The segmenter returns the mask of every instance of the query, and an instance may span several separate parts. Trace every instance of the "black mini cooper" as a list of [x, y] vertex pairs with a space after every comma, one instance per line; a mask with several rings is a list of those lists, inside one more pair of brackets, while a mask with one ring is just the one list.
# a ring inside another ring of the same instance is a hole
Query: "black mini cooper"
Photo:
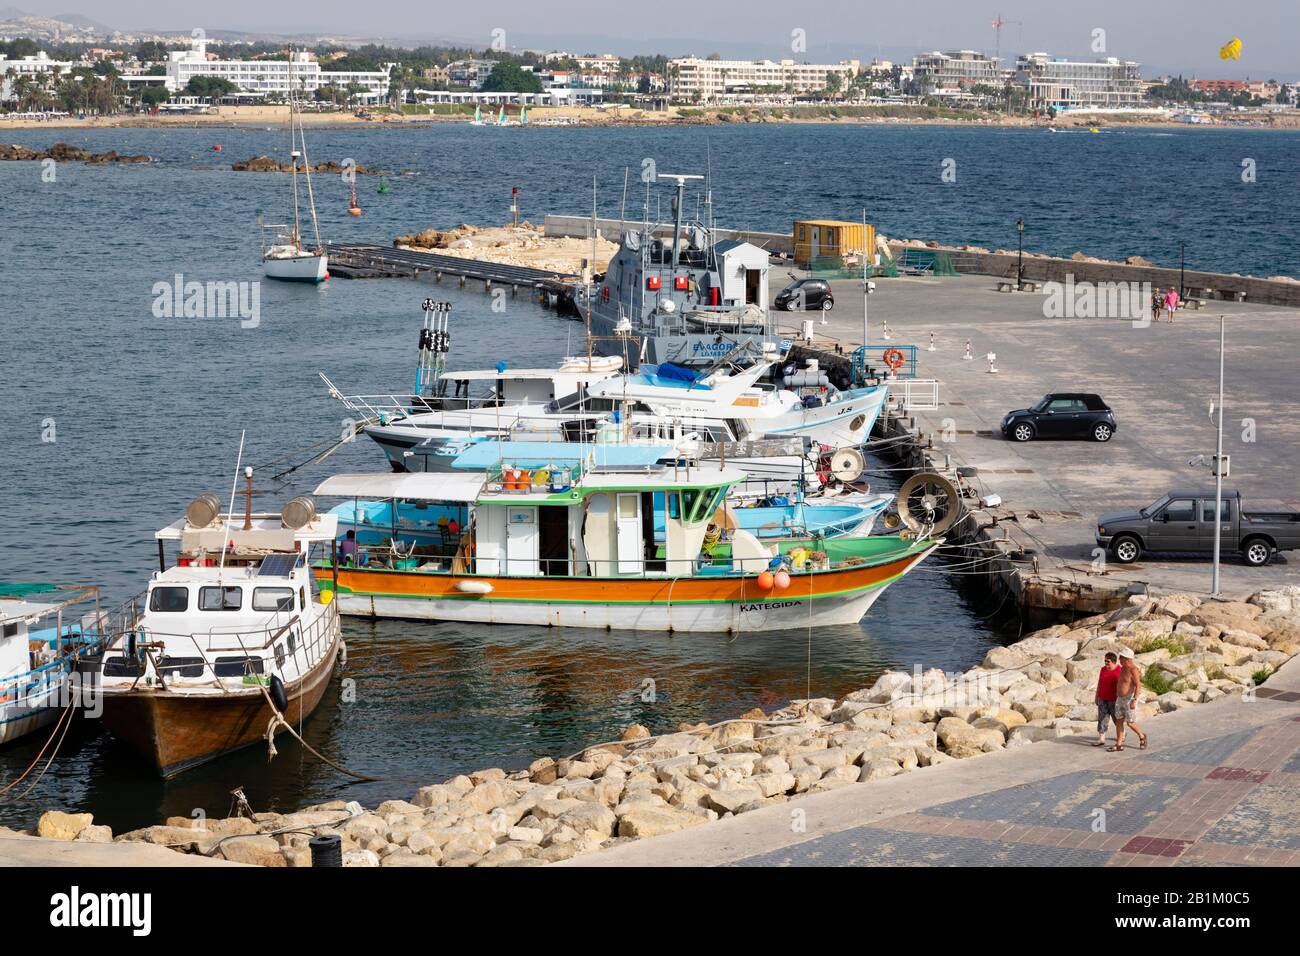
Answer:
[[1118, 428], [1113, 412], [1099, 395], [1087, 393], [1051, 393], [1029, 408], [1009, 412], [1000, 423], [1003, 436], [1019, 442], [1026, 442], [1039, 438], [1077, 438], [1108, 442]]

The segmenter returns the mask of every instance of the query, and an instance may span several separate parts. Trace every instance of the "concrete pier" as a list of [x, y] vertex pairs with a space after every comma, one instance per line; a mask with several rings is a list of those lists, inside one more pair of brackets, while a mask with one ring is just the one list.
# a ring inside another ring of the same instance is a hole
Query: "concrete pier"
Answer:
[[[1208, 409], [1217, 392], [1219, 314], [1227, 315], [1225, 452], [1232, 455], [1232, 476], [1224, 482], [1248, 498], [1300, 500], [1300, 407], [1295, 394], [1295, 356], [1300, 348], [1300, 311], [1251, 303], [1215, 302], [1207, 310], [1179, 312], [1174, 322], [1135, 326], [1131, 320], [1045, 317], [1045, 292], [998, 293], [996, 279], [984, 276], [879, 279], [869, 302], [871, 345], [917, 345], [919, 377], [940, 379], [940, 408], [893, 418], [885, 427], [897, 438], [915, 419], [914, 440], [893, 448], [906, 464], [952, 473], [958, 466], [978, 469], [972, 483], [983, 494], [999, 494], [1004, 505], [975, 515], [976, 526], [964, 530], [998, 544], [999, 552], [1026, 554], [1027, 560], [1002, 560], [989, 567], [1029, 612], [1092, 613], [1115, 606], [1142, 589], [1208, 592], [1212, 567], [1207, 556], [1145, 556], [1132, 566], [1098, 559], [1094, 535], [1098, 513], [1149, 503], [1173, 488], [1214, 486], [1208, 466], [1188, 467], [1189, 458], [1214, 453], [1215, 429]], [[1098, 391], [1114, 409], [1120, 427], [1110, 443], [1056, 440], [1018, 444], [1003, 438], [998, 427], [1005, 412], [1030, 405], [1049, 391]], [[812, 318], [815, 348], [849, 352], [863, 340], [861, 281], [831, 280], [836, 303], [824, 326], [820, 313], [777, 313], [793, 338], [804, 318]], [[1268, 584], [1300, 583], [1300, 553], [1281, 553], [1266, 569], [1249, 569], [1234, 552], [1224, 553], [1221, 582], [1225, 591], [1247, 591]], [[968, 339], [974, 359], [963, 359]], [[996, 354], [994, 374], [985, 355]], [[926, 351], [933, 331], [936, 351]], [[881, 339], [887, 321], [891, 339]]]

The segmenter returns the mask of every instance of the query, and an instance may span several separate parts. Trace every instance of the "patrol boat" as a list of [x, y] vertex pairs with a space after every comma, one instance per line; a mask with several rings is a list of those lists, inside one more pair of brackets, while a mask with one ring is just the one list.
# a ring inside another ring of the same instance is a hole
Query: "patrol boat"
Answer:
[[712, 365], [739, 352], [778, 358], [778, 337], [768, 309], [768, 252], [752, 244], [732, 239], [716, 241], [711, 216], [711, 191], [705, 190], [703, 219], [686, 220], [684, 212], [686, 183], [703, 176], [663, 173], [656, 180], [675, 182], [671, 239], [664, 224], [650, 223], [648, 184], [645, 222], [638, 228], [623, 231], [619, 249], [611, 259], [600, 283], [583, 296], [578, 311], [587, 317], [596, 350], [621, 357], [630, 369], [642, 361], [655, 364]]

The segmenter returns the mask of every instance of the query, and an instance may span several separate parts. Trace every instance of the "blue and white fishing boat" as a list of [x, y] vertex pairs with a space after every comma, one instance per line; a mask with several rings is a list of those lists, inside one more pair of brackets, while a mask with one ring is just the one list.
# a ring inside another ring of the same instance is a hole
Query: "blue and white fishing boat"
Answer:
[[88, 614], [85, 620], [69, 621], [65, 609], [74, 604], [92, 599], [98, 604], [97, 587], [62, 587], [51, 584], [22, 584], [0, 583], [0, 744], [10, 743], [51, 723], [79, 702], [74, 691], [78, 662], [98, 653], [103, 647], [103, 624], [98, 614]]

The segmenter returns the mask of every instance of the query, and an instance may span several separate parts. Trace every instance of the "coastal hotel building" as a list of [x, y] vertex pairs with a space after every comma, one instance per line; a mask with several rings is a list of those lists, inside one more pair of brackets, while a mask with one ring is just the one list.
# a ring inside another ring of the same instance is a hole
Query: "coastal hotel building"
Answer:
[[208, 60], [203, 39], [196, 39], [191, 49], [170, 52], [166, 65], [166, 88], [173, 94], [185, 89], [191, 78], [196, 76], [217, 77], [230, 81], [242, 92], [256, 96], [283, 95], [292, 89], [310, 96], [317, 88], [331, 86], [344, 90], [354, 83], [360, 87], [355, 99], [361, 103], [378, 103], [388, 99], [389, 75], [388, 65], [381, 71], [324, 71], [312, 53], [301, 51], [293, 52], [290, 60]]
[[[958, 101], [975, 99], [972, 90], [978, 86], [1001, 90], [1008, 82], [1028, 90], [1030, 105], [1036, 108], [1135, 108], [1141, 106], [1143, 93], [1139, 63], [1111, 58], [1094, 61], [1074, 61], [1037, 52], [1018, 57], [1015, 70], [1003, 68], [1001, 59], [971, 50], [920, 53], [904, 71], [928, 94]], [[728, 60], [689, 57], [671, 60], [668, 67], [668, 90], [671, 97], [681, 101], [713, 102], [765, 93], [816, 94], [826, 89], [830, 75], [839, 74], [839, 90], [846, 90], [863, 68], [859, 60], [845, 60], [835, 64], [796, 63], [792, 60]]]
[[667, 90], [670, 97], [677, 100], [710, 102], [741, 94], [788, 93], [796, 95], [819, 92], [827, 88], [829, 75], [836, 74], [840, 77], [840, 89], [845, 91], [862, 68], [859, 60], [848, 60], [835, 64], [817, 64], [797, 63], [793, 60], [737, 60], [703, 59], [693, 56], [671, 60], [668, 65]]

